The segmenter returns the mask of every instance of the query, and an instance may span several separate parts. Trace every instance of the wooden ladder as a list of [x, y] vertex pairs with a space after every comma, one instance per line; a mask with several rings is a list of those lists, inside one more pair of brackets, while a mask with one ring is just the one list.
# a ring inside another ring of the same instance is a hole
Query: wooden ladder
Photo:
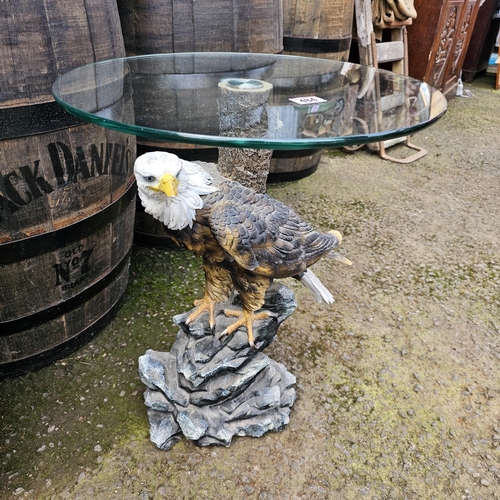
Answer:
[[[392, 71], [404, 75], [409, 75], [408, 64], [407, 36], [406, 25], [390, 29], [390, 41], [377, 42], [373, 27], [371, 0], [355, 0], [355, 13], [360, 63], [377, 68], [383, 63], [392, 63]], [[412, 143], [409, 136], [377, 143], [368, 147], [378, 150], [381, 158], [399, 163], [411, 163], [427, 154], [426, 150]], [[407, 105], [406, 99], [403, 92], [396, 92], [392, 95], [381, 97], [378, 82], [375, 80], [375, 98], [378, 108], [377, 118], [380, 124], [384, 113]], [[391, 146], [404, 141], [406, 146], [416, 152], [405, 158], [399, 158], [389, 155], [386, 150]]]

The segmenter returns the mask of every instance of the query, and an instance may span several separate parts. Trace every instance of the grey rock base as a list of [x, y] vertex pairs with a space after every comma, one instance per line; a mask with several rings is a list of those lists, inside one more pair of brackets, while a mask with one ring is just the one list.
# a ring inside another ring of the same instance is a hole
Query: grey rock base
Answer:
[[[288, 424], [291, 408], [296, 398], [294, 376], [281, 364], [260, 352], [272, 342], [280, 325], [297, 307], [292, 291], [283, 285], [272, 284], [267, 293], [264, 308], [272, 313], [270, 317], [254, 323], [255, 348], [249, 347], [246, 329], [242, 327], [232, 335], [219, 338], [221, 332], [235, 319], [226, 317], [222, 311], [217, 315], [215, 335], [210, 332], [207, 313], [188, 326], [184, 322], [190, 312], [173, 317], [181, 329], [170, 352], [148, 351], [139, 358], [139, 375], [147, 388], [144, 395], [150, 424], [150, 438], [159, 449], [167, 450], [183, 436], [201, 446], [216, 444], [230, 446], [233, 436], [248, 436], [259, 437], [269, 431], [281, 431]], [[234, 309], [240, 307], [237, 299], [223, 306]]]

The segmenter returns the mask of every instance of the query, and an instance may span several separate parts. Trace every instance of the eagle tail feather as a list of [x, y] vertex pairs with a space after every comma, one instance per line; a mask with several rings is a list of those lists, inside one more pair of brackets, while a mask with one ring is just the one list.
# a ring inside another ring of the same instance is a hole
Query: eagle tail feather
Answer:
[[313, 273], [311, 269], [307, 269], [302, 275], [299, 279], [300, 282], [312, 291], [313, 294], [318, 302], [324, 302], [328, 304], [331, 304], [335, 301], [332, 295], [329, 291], [322, 283], [317, 276]]

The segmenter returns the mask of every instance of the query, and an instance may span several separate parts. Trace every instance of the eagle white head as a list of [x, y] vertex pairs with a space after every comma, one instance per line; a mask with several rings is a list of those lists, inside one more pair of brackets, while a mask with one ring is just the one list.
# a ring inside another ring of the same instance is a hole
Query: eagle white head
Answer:
[[146, 212], [165, 224], [170, 230], [180, 230], [186, 227], [192, 227], [196, 214], [196, 210], [203, 208], [203, 202], [202, 196], [219, 190], [212, 185], [213, 177], [196, 164], [183, 160], [170, 153], [157, 151], [144, 154], [138, 157], [134, 165], [134, 170], [140, 198]]

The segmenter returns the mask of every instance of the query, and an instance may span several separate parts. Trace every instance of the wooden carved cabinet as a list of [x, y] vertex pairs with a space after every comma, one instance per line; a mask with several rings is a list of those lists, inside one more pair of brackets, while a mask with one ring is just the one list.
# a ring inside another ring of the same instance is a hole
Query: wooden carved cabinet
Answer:
[[500, 28], [500, 15], [496, 14], [496, 10], [500, 10], [500, 0], [485, 0], [480, 7], [467, 53], [463, 63], [462, 74], [462, 79], [467, 82], [472, 82], [477, 74], [487, 69], [491, 55], [495, 50], [495, 44]]
[[418, 14], [412, 25], [408, 27], [408, 37], [409, 71], [410, 75], [426, 82], [442, 91], [450, 99], [455, 93], [463, 63], [469, 43], [479, 7], [480, 0], [435, 0], [431, 2], [427, 0], [415, 0], [414, 4]]

